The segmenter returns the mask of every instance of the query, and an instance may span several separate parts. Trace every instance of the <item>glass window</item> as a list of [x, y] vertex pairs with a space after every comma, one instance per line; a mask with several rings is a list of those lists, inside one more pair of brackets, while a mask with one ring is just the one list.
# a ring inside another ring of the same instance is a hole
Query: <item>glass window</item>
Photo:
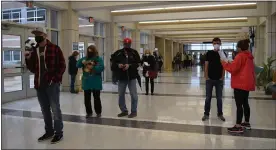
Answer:
[[21, 61], [21, 51], [13, 51], [13, 61]]
[[27, 21], [30, 22], [34, 22], [35, 20], [35, 11], [28, 11], [27, 14]]
[[51, 42], [57, 45], [58, 45], [58, 32], [56, 31], [51, 31]]
[[6, 61], [11, 61], [11, 51], [9, 50], [7, 51], [3, 51], [4, 55], [3, 56], [3, 60]]
[[21, 13], [19, 12], [13, 12], [12, 15], [12, 19], [13, 17], [12, 21], [15, 22], [19, 23], [21, 21], [20, 16]]
[[21, 41], [20, 36], [12, 35], [2, 35], [2, 46], [6, 48], [21, 48]]
[[57, 29], [58, 27], [58, 12], [57, 11], [51, 10], [51, 28], [53, 28]]
[[2, 17], [3, 21], [8, 21], [10, 18], [10, 13], [2, 13]]
[[80, 58], [84, 57], [85, 56], [84, 47], [84, 42], [79, 42], [79, 48]]
[[46, 10], [44, 9], [38, 9], [37, 12], [36, 20], [39, 21], [45, 21], [46, 15]]
[[7, 92], [20, 91], [23, 89], [22, 86], [23, 82], [22, 80], [22, 76], [14, 76], [12, 77], [5, 77], [4, 80], [4, 92]]

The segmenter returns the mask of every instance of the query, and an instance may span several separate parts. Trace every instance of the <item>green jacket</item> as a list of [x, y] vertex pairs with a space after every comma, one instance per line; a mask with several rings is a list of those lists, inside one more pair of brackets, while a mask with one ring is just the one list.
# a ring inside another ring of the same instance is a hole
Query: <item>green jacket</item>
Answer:
[[[104, 63], [101, 57], [98, 56], [93, 58], [87, 59], [84, 57], [78, 60], [77, 65], [78, 68], [83, 68], [82, 83], [82, 89], [85, 90], [102, 90], [102, 78], [101, 74], [104, 69]], [[81, 62], [84, 60], [88, 61], [92, 61], [96, 62], [96, 65], [93, 67], [92, 72], [85, 72], [84, 70], [86, 66]]]

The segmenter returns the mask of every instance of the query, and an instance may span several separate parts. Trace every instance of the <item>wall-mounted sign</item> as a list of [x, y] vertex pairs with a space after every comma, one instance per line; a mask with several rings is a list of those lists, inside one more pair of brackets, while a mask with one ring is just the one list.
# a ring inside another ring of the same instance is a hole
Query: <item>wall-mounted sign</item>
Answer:
[[31, 8], [33, 8], [34, 4], [33, 6], [33, 1], [26, 1], [26, 7]]
[[79, 49], [79, 47], [78, 42], [73, 42], [72, 45], [72, 50], [75, 51], [75, 50], [78, 51]]
[[93, 17], [89, 17], [89, 23], [93, 23], [94, 22], [94, 18]]

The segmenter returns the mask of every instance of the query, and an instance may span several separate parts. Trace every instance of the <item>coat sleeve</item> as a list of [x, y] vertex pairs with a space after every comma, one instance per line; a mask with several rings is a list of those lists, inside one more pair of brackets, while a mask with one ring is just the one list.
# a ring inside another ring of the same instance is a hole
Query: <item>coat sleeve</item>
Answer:
[[104, 63], [102, 59], [103, 58], [99, 58], [99, 61], [97, 65], [93, 67], [95, 68], [92, 69], [94, 69], [96, 73], [101, 73], [104, 69]]
[[237, 56], [232, 63], [228, 63], [224, 62], [222, 64], [224, 69], [232, 74], [236, 74], [238, 71], [239, 73], [239, 71], [241, 67], [241, 57], [239, 56]]
[[84, 59], [85, 58], [82, 58], [78, 60], [76, 64], [76, 67], [79, 68], [83, 68], [84, 66], [82, 62]]
[[29, 59], [25, 59], [26, 66], [29, 71], [33, 73], [37, 72], [36, 71], [36, 62], [37, 56], [35, 55], [38, 55], [34, 52], [32, 52], [31, 57]]

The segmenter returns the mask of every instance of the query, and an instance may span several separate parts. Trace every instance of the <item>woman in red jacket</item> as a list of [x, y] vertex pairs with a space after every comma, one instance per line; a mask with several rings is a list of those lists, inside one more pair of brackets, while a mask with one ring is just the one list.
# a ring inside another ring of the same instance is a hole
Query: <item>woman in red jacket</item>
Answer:
[[[253, 60], [254, 58], [249, 50], [249, 40], [242, 40], [237, 43], [238, 53], [235, 58], [233, 62], [226, 62], [222, 60], [222, 64], [225, 70], [231, 73], [231, 86], [234, 90], [234, 95], [237, 108], [236, 124], [233, 128], [228, 128], [228, 131], [232, 133], [241, 133], [246, 129], [251, 129], [251, 126], [249, 122], [250, 116], [250, 109], [248, 101], [249, 93], [249, 91], [254, 91], [255, 89], [255, 79], [254, 64]], [[242, 124], [243, 113], [245, 117], [245, 122], [243, 123]]]

